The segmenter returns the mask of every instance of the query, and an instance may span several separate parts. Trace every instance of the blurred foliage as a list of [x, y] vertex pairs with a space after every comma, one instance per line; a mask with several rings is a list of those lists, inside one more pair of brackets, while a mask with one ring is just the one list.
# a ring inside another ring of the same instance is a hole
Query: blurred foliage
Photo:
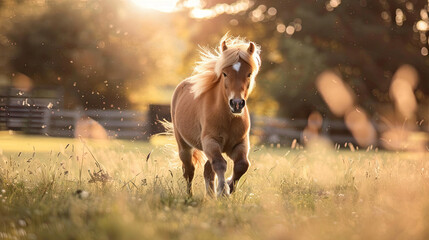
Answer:
[[[423, 18], [422, 11], [427, 12], [427, 2], [415, 0], [390, 0], [376, 1], [328, 0], [324, 1], [262, 0], [250, 1], [249, 9], [233, 14], [218, 14], [209, 19], [197, 19], [189, 17], [193, 9], [189, 8], [169, 14], [137, 8], [130, 0], [90, 0], [77, 2], [70, 0], [40, 1], [28, 0], [5, 0], [0, 3], [0, 73], [12, 79], [15, 73], [22, 73], [33, 79], [37, 86], [59, 86], [64, 88], [67, 107], [82, 106], [88, 108], [143, 108], [149, 103], [168, 103], [171, 94], [178, 82], [190, 75], [199, 56], [198, 45], [216, 47], [221, 36], [229, 31], [231, 35], [241, 35], [261, 45], [263, 62], [260, 74], [257, 79], [258, 86], [251, 100], [252, 110], [259, 114], [306, 118], [314, 109], [329, 117], [333, 117], [318, 93], [314, 83], [318, 74], [327, 69], [333, 70], [349, 84], [357, 96], [358, 104], [364, 107], [370, 114], [374, 114], [379, 106], [390, 104], [389, 89], [394, 72], [403, 64], [412, 64], [418, 71], [421, 78], [416, 90], [416, 98], [420, 105], [427, 106], [429, 90], [429, 59], [423, 54], [427, 44], [427, 33], [416, 30], [416, 22]], [[247, 1], [235, 1], [207, 0], [201, 2], [201, 9], [220, 9], [226, 5]], [[188, 1], [182, 0], [179, 5]]]
[[[192, 41], [196, 43], [210, 42], [214, 44], [227, 30], [233, 35], [245, 36], [261, 45], [263, 62], [261, 72], [258, 78], [258, 86], [278, 101], [281, 115], [292, 117], [307, 117], [311, 111], [317, 110], [330, 115], [329, 111], [317, 92], [314, 83], [318, 74], [327, 69], [331, 69], [338, 73], [352, 88], [358, 97], [359, 104], [364, 106], [371, 113], [375, 113], [377, 104], [390, 102], [388, 91], [394, 72], [403, 64], [412, 64], [420, 73], [420, 82], [417, 88], [417, 100], [427, 106], [429, 90], [429, 59], [421, 54], [421, 47], [428, 47], [426, 33], [417, 32], [416, 23], [420, 18], [421, 9], [427, 13], [427, 2], [394, 0], [382, 1], [321, 1], [305, 0], [301, 1], [283, 0], [257, 0], [247, 11], [234, 15], [223, 14], [211, 19], [189, 21], [196, 29], [191, 37]], [[207, 9], [214, 8], [227, 1], [212, 1], [208, 1]], [[396, 19], [401, 12], [402, 19]], [[422, 44], [422, 39], [427, 41]]]
[[9, 1], [2, 4], [3, 8], [1, 26], [5, 33], [2, 37], [2, 55], [8, 57], [9, 62], [3, 63], [2, 68], [6, 68], [12, 79], [17, 72], [22, 73], [32, 78], [36, 86], [61, 86], [65, 91], [65, 96], [66, 107], [72, 108], [77, 106], [88, 108], [128, 108], [131, 100], [139, 101], [139, 97], [129, 98], [130, 93], [135, 93], [150, 81], [151, 76], [156, 75], [156, 80], [162, 83], [165, 73], [159, 69], [168, 65], [162, 57], [164, 53], [155, 45], [160, 42], [160, 36], [165, 37], [169, 34], [160, 33], [162, 29], [154, 23], [157, 17], [146, 18], [129, 6], [128, 1], [106, 0], [101, 1], [97, 0], [76, 2], [71, 0], [63, 1], [48, 1], [42, 4], [36, 1]]

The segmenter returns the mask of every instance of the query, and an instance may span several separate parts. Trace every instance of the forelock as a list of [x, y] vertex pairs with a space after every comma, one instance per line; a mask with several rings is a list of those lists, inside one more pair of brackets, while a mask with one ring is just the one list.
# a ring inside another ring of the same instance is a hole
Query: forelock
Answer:
[[259, 55], [255, 52], [254, 54], [249, 54], [247, 51], [247, 50], [248, 45], [243, 46], [239, 46], [235, 48], [233, 48], [229, 47], [228, 49], [221, 53], [220, 57], [217, 63], [216, 64], [215, 72], [218, 77], [221, 73], [224, 68], [231, 66], [238, 62], [240, 58], [241, 59], [250, 65], [252, 69], [252, 73], [256, 73], [259, 71], [260, 61]]

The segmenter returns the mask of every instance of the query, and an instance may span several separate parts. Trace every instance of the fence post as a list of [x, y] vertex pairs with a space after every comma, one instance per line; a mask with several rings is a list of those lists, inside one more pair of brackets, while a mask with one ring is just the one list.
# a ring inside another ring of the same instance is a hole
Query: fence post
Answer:
[[327, 137], [329, 137], [329, 129], [328, 131], [329, 124], [329, 120], [328, 118], [324, 118], [322, 122], [321, 131], [321, 135]]
[[51, 113], [50, 115], [51, 109], [47, 108], [45, 108], [43, 114], [42, 133], [46, 135], [48, 135], [51, 123]]
[[78, 121], [79, 121], [82, 115], [81, 113], [81, 109], [75, 109], [73, 114], [73, 123], [72, 123], [73, 125], [71, 129], [72, 133], [71, 134], [72, 137], [75, 137], [75, 133]]
[[149, 127], [149, 134], [150, 136], [155, 134], [160, 133], [165, 131], [164, 127], [157, 121], [162, 120], [164, 120], [171, 121], [170, 110], [170, 106], [168, 105], [156, 105], [152, 104], [150, 105], [149, 106], [149, 123], [148, 121]]

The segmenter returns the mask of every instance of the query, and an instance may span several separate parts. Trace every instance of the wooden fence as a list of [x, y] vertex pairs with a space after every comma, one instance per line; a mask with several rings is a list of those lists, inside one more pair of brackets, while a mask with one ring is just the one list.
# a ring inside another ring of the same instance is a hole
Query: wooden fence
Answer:
[[[259, 137], [262, 142], [271, 143], [277, 143], [290, 144], [295, 138], [298, 142], [302, 142], [303, 134], [304, 129], [308, 126], [308, 119], [288, 119], [271, 117], [261, 116], [252, 116], [252, 125], [251, 134]], [[322, 136], [327, 138], [336, 143], [344, 143], [349, 142], [355, 144], [357, 143], [349, 131], [344, 121], [333, 119], [328, 119], [323, 119], [319, 134]]]
[[[45, 98], [38, 95], [30, 94], [14, 89], [9, 89], [6, 91], [0, 91], [0, 130], [14, 130], [21, 131], [28, 134], [40, 134], [49, 136], [68, 137], [74, 137], [77, 124], [80, 119], [86, 119], [88, 117], [94, 120], [106, 130], [107, 135], [113, 138], [144, 140], [151, 136], [164, 130], [157, 121], [162, 119], [171, 120], [168, 105], [151, 105], [147, 114], [136, 111], [104, 110], [66, 110], [62, 108], [60, 97], [48, 93]], [[252, 116], [252, 123], [251, 134], [260, 138], [263, 142], [288, 144], [295, 139], [301, 142], [303, 131], [308, 123], [306, 119], [300, 119], [292, 120], [260, 116]], [[350, 133], [343, 120], [339, 120], [323, 119], [319, 134], [330, 139], [335, 143], [356, 142]], [[373, 124], [378, 132], [382, 131], [385, 126]]]
[[56, 110], [51, 110], [45, 113], [45, 125], [43, 130], [46, 135], [52, 136], [71, 137], [75, 136], [75, 131], [79, 120], [89, 117], [99, 123], [106, 131], [109, 137], [123, 139], [143, 139], [147, 136], [146, 131], [146, 116], [142, 113], [134, 111], [104, 110], [90, 110], [86, 111], [74, 110], [66, 110], [54, 109]]
[[[27, 134], [41, 134], [49, 136], [68, 137], [74, 137], [77, 124], [80, 119], [87, 119], [88, 117], [94, 120], [106, 130], [108, 136], [116, 138], [133, 139], [145, 139], [150, 135], [155, 133], [156, 129], [151, 128], [152, 124], [147, 118], [146, 114], [136, 111], [104, 110], [90, 110], [86, 111], [80, 110], [67, 110], [62, 108], [60, 92], [54, 89], [50, 91], [46, 91], [41, 93], [34, 90], [30, 92], [26, 92], [11, 88], [0, 89], [0, 130], [12, 130], [21, 131]], [[166, 119], [163, 113], [158, 113], [155, 105], [152, 109], [152, 113]]]
[[[48, 108], [49, 104], [48, 102], [45, 107], [25, 106], [0, 107], [0, 130], [14, 130], [21, 131], [28, 134], [36, 134], [59, 137], [74, 137], [78, 121], [89, 117], [97, 122], [106, 130], [108, 136], [113, 138], [126, 139], [145, 140], [152, 135], [164, 131], [158, 120], [170, 120], [168, 106], [162, 106], [152, 105], [149, 109], [148, 114], [136, 111], [102, 110], [90, 110], [86, 111], [74, 110], [68, 110], [56, 108]], [[263, 142], [272, 143], [290, 143], [294, 139], [300, 140], [302, 137], [302, 132], [307, 124], [307, 120], [290, 120], [259, 116], [252, 116], [252, 125], [251, 134], [259, 137]], [[355, 141], [347, 131], [345, 124], [339, 121], [330, 120], [324, 119], [321, 134], [339, 143]]]
[[88, 117], [94, 120], [104, 128], [109, 137], [124, 139], [146, 139], [149, 135], [149, 127], [146, 115], [140, 112], [134, 111], [102, 110], [88, 110], [88, 111], [40, 108], [31, 107], [21, 108], [8, 108], [4, 111], [0, 111], [0, 129], [21, 131], [28, 134], [41, 134], [49, 136], [62, 137], [74, 137], [79, 119], [87, 119]]
[[51, 108], [57, 107], [61, 104], [59, 95], [62, 92], [55, 89], [36, 89], [30, 92], [23, 91], [13, 88], [0, 88], [0, 129], [17, 130], [25, 130], [26, 133], [33, 134], [38, 134], [42, 133], [43, 127], [45, 124], [46, 112]]

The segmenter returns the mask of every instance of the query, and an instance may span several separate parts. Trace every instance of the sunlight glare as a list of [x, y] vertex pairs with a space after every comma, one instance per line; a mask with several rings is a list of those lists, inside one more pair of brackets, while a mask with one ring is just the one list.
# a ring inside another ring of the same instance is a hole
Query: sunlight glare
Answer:
[[178, 1], [179, 0], [155, 0], [157, 1], [149, 0], [130, 0], [138, 6], [142, 8], [149, 9], [151, 9], [163, 12], [172, 12], [176, 10], [176, 5]]

